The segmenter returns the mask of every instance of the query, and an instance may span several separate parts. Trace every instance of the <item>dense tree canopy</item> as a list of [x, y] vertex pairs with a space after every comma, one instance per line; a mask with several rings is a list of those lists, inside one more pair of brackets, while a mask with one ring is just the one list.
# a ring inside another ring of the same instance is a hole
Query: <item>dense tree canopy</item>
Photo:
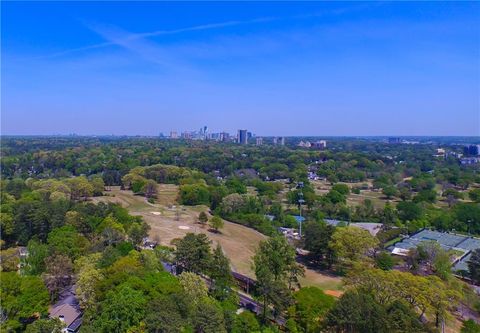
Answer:
[[[437, 138], [419, 139], [423, 144], [388, 144], [377, 138], [332, 138], [327, 151], [298, 147], [297, 142], [315, 138], [291, 138], [285, 146], [258, 146], [202, 141], [166, 140], [147, 138], [30, 137], [26, 138], [2, 137], [0, 197], [1, 295], [2, 305], [0, 317], [1, 329], [14, 332], [55, 332], [61, 329], [60, 322], [46, 318], [48, 306], [57, 299], [62, 290], [74, 284], [83, 314], [83, 331], [88, 332], [275, 332], [280, 324], [289, 332], [429, 332], [448, 320], [459, 302], [473, 308], [476, 300], [464, 285], [459, 285], [450, 273], [452, 257], [459, 254], [445, 251], [431, 243], [419, 245], [403, 262], [397, 262], [382, 248], [407, 234], [426, 227], [480, 236], [479, 165], [462, 165], [455, 154], [463, 151], [462, 142]], [[167, 209], [193, 209], [201, 224], [209, 223], [214, 230], [200, 229], [207, 234], [190, 233], [166, 246], [146, 250], [142, 241], [149, 235], [149, 225], [120, 205], [103, 203], [105, 198], [90, 199], [95, 196], [114, 196], [120, 190], [153, 207], [161, 206], [163, 186], [178, 189], [178, 195]], [[270, 237], [260, 244], [251, 262], [257, 284], [249, 291], [259, 303], [258, 314], [247, 311], [237, 314], [239, 299], [230, 261], [219, 245], [212, 250], [210, 238], [229, 237], [230, 227], [220, 233], [224, 220], [253, 228]], [[297, 261], [315, 270], [328, 269], [328, 274], [345, 273], [344, 284], [345, 293], [337, 300], [315, 287], [301, 288], [300, 282], [304, 269]], [[480, 254], [474, 250], [469, 257], [469, 278], [479, 283]], [[377, 222], [383, 225], [376, 237], [349, 222]], [[477, 324], [466, 321], [463, 328], [465, 332], [475, 331]], [[164, 270], [163, 266], [175, 268], [181, 275], [177, 277]], [[436, 149], [441, 146], [450, 153], [438, 158]], [[287, 228], [287, 238], [279, 234], [279, 227]], [[302, 237], [295, 236], [303, 219]], [[398, 272], [396, 263], [410, 272]], [[341, 220], [327, 224], [324, 219]]]

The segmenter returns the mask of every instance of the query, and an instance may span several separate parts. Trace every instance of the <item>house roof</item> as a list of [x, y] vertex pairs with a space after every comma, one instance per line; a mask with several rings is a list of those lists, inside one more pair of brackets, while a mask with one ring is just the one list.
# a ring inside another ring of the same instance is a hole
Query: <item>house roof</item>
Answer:
[[67, 326], [68, 327], [77, 319], [81, 316], [81, 312], [76, 308], [73, 306], [69, 304], [61, 304], [61, 305], [54, 307], [50, 310], [50, 317], [55, 318], [59, 318], [63, 316], [63, 320]]
[[453, 271], [468, 271], [468, 261], [471, 256], [471, 251], [480, 248], [480, 239], [458, 234], [434, 231], [425, 229], [407, 238], [406, 238], [399, 242], [389, 248], [393, 254], [404, 255], [404, 253], [408, 253], [408, 249], [415, 248], [421, 243], [427, 241], [436, 241], [445, 250], [456, 250], [464, 253], [454, 262]]

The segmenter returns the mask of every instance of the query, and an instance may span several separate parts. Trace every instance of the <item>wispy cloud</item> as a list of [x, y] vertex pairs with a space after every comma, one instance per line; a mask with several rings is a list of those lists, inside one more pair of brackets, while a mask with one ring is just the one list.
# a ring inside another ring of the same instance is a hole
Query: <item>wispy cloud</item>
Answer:
[[[341, 15], [347, 12], [364, 9], [373, 5], [371, 4], [352, 5], [346, 7], [306, 14], [284, 17], [263, 17], [246, 20], [235, 20], [206, 24], [197, 25], [183, 28], [166, 30], [157, 30], [149, 32], [139, 33], [129, 33], [125, 35], [120, 39], [113, 41], [108, 40], [104, 42], [66, 50], [39, 57], [37, 58], [51, 58], [58, 57], [74, 53], [103, 48], [123, 44], [137, 40], [164, 35], [171, 35], [189, 32], [219, 29], [238, 26], [265, 23], [283, 20], [300, 20], [325, 16], [328, 15]], [[85, 23], [85, 25], [91, 28], [92, 24]], [[378, 3], [372, 6], [378, 6], [382, 4]]]
[[[158, 30], [150, 32], [140, 33], [126, 33], [121, 38], [117, 38], [114, 40], [108, 40], [105, 42], [74, 48], [44, 56], [38, 58], [51, 58], [58, 57], [74, 53], [118, 45], [124, 46], [137, 40], [164, 35], [171, 35], [189, 32], [197, 31], [218, 29], [243, 25], [271, 22], [279, 19], [280, 18], [266, 17], [242, 21], [238, 20], [215, 23], [199, 25], [177, 29], [165, 30]], [[97, 24], [95, 25], [86, 23], [85, 25], [95, 31], [100, 32]]]

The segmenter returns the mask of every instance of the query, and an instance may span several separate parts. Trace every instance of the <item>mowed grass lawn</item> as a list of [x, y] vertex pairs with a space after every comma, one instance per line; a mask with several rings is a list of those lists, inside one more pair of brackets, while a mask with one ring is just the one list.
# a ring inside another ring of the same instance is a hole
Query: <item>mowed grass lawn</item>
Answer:
[[[201, 211], [209, 212], [207, 206], [186, 206], [178, 205], [176, 201], [178, 194], [178, 185], [160, 184], [158, 188], [158, 196], [154, 203], [148, 203], [144, 197], [134, 195], [132, 191], [122, 190], [118, 187], [112, 187], [110, 191], [105, 192], [105, 196], [92, 198], [92, 202], [112, 202], [117, 203], [128, 209], [131, 214], [142, 216], [151, 228], [149, 237], [160, 242], [160, 244], [170, 246], [172, 240], [183, 237], [190, 232], [206, 234], [211, 240], [213, 246], [220, 244], [231, 261], [232, 267], [235, 271], [249, 276], [253, 278], [252, 259], [260, 241], [267, 239], [266, 236], [248, 227], [226, 221], [224, 227], [220, 233], [211, 232], [207, 227], [202, 227], [198, 222], [198, 216]], [[327, 275], [308, 269], [304, 278], [300, 280], [302, 286], [316, 286], [323, 289], [336, 290], [341, 290], [341, 278]]]

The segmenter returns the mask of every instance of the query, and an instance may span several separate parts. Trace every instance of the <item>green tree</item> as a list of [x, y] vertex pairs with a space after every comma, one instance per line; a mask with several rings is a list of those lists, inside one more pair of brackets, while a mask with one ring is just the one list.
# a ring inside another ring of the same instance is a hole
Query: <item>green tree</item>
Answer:
[[413, 199], [413, 200], [415, 203], [424, 202], [435, 203], [436, 201], [437, 193], [434, 189], [430, 190], [426, 189], [419, 192], [418, 193]]
[[231, 193], [246, 194], [247, 192], [247, 188], [245, 184], [243, 184], [241, 180], [235, 177], [233, 178], [229, 178], [225, 183], [226, 187], [230, 190]]
[[330, 246], [335, 252], [336, 256], [349, 262], [357, 261], [366, 257], [369, 251], [377, 247], [379, 243], [378, 239], [365, 230], [357, 227], [350, 226], [346, 227], [337, 228], [333, 234], [330, 242]]
[[363, 290], [349, 290], [339, 300], [328, 314], [325, 323], [327, 327], [333, 330], [343, 332], [356, 332], [375, 333], [379, 332], [392, 333], [402, 333], [406, 332], [413, 333], [421, 333], [430, 331], [419, 319], [418, 314], [403, 301], [396, 300], [389, 304], [378, 302], [373, 295]]
[[376, 302], [373, 297], [366, 293], [350, 291], [343, 295], [326, 317], [325, 326], [338, 332], [351, 332], [374, 333], [391, 333], [385, 308]]
[[146, 181], [147, 182], [143, 185], [143, 189], [142, 190], [146, 198], [154, 198], [156, 197], [158, 192], [157, 185], [156, 181], [150, 179]]
[[38, 275], [42, 273], [45, 269], [45, 259], [48, 255], [49, 249], [47, 244], [43, 244], [35, 239], [31, 239], [28, 243], [27, 247], [28, 255], [25, 259], [25, 272], [30, 275]]
[[90, 184], [92, 185], [93, 189], [93, 195], [96, 196], [102, 196], [105, 189], [105, 184], [102, 177], [99, 175], [97, 176], [93, 176], [90, 180]]
[[125, 239], [125, 229], [121, 223], [112, 215], [114, 214], [110, 214], [106, 216], [97, 228], [97, 232], [101, 233], [103, 238], [108, 245], [118, 244]]
[[6, 272], [11, 271], [17, 271], [20, 262], [19, 258], [18, 249], [16, 248], [9, 248], [7, 249], [1, 250], [0, 255], [0, 271]]
[[60, 291], [62, 290], [70, 284], [73, 276], [73, 270], [72, 263], [69, 257], [59, 254], [55, 254], [50, 256], [45, 259], [46, 268], [45, 271], [42, 275], [45, 284], [50, 293], [50, 296], [52, 301], [56, 299]]
[[344, 195], [348, 195], [350, 193], [350, 189], [348, 185], [340, 183], [339, 183], [332, 185], [332, 190], [336, 191]]
[[480, 325], [475, 322], [474, 320], [470, 319], [465, 321], [464, 321], [461, 329], [461, 333], [476, 333], [480, 332]]
[[309, 222], [305, 223], [304, 228], [305, 233], [304, 242], [304, 246], [306, 250], [310, 251], [309, 257], [318, 264], [321, 264], [324, 260], [330, 268], [334, 261], [334, 254], [332, 250], [329, 245], [330, 241], [335, 229], [333, 226], [329, 225], [322, 221], [323, 222]]
[[225, 300], [229, 295], [230, 291], [230, 287], [232, 287], [234, 282], [230, 266], [230, 261], [224, 254], [220, 244], [217, 244], [217, 246], [213, 252], [212, 257], [211, 264], [209, 272], [209, 276], [213, 281], [211, 286], [212, 294], [214, 297], [220, 300]]
[[201, 303], [204, 298], [207, 298], [208, 294], [208, 288], [205, 282], [202, 277], [194, 273], [190, 272], [183, 272], [179, 276], [179, 281], [184, 291], [188, 304], [195, 308]]
[[210, 267], [211, 259], [211, 253], [210, 246], [211, 242], [205, 234], [199, 234], [187, 233], [187, 235], [176, 244], [175, 258], [177, 263], [187, 271], [196, 273], [198, 274], [207, 272]]
[[380, 252], [375, 258], [375, 266], [383, 270], [390, 270], [394, 267], [395, 263], [395, 260], [389, 253], [385, 252]]
[[219, 229], [223, 228], [224, 224], [224, 221], [218, 216], [214, 216], [210, 219], [209, 223], [211, 227], [216, 231], [214, 232], [219, 232]]
[[2, 239], [7, 239], [14, 234], [15, 227], [14, 226], [14, 222], [13, 215], [9, 213], [1, 212], [0, 213], [0, 235], [2, 235]]
[[183, 300], [176, 295], [163, 296], [153, 299], [148, 305], [145, 321], [148, 332], [169, 333], [176, 333], [185, 332], [185, 327], [188, 322], [189, 316], [182, 308], [186, 307]]
[[381, 215], [382, 220], [383, 224], [388, 225], [394, 225], [398, 220], [397, 213], [396, 211], [388, 201], [385, 205]]
[[193, 317], [194, 321], [194, 327], [196, 332], [211, 333], [226, 333], [225, 322], [223, 312], [220, 306], [213, 300], [209, 298], [204, 298], [201, 304], [196, 307], [196, 311]]
[[115, 332], [125, 332], [130, 328], [140, 324], [140, 322], [145, 318], [145, 307], [147, 300], [141, 291], [135, 290], [128, 286], [120, 286], [108, 292], [104, 301], [100, 303], [100, 315], [95, 318], [94, 325], [96, 332], [102, 332], [106, 333]]
[[260, 326], [256, 317], [252, 312], [248, 311], [244, 311], [238, 315], [235, 319], [235, 321], [232, 329], [232, 333], [249, 333], [260, 332]]
[[448, 252], [442, 249], [436, 256], [433, 261], [433, 269], [436, 275], [442, 279], [443, 280], [447, 280], [449, 279], [451, 275], [451, 271], [452, 261]]
[[27, 326], [25, 332], [28, 333], [62, 333], [64, 328], [65, 328], [65, 324], [61, 321], [59, 319], [55, 318], [56, 319], [39, 319], [35, 321], [31, 324]]
[[82, 214], [77, 211], [68, 211], [65, 215], [65, 225], [74, 227], [77, 231], [84, 232], [89, 230], [87, 228], [86, 230], [85, 221], [83, 217]]
[[480, 249], [476, 249], [474, 250], [473, 250], [469, 260], [468, 262], [469, 274], [470, 278], [476, 283], [480, 283]]
[[0, 286], [0, 298], [2, 301], [2, 318], [0, 330], [10, 331], [21, 330], [23, 323], [32, 319], [38, 314], [43, 315], [47, 314], [49, 303], [49, 295], [47, 290], [41, 279], [36, 276], [23, 276], [19, 275], [15, 272], [1, 272], [0, 277], [1, 281]]
[[198, 219], [201, 224], [204, 225], [208, 222], [208, 217], [206, 213], [202, 211], [203, 212], [200, 212]]
[[322, 290], [316, 287], [304, 287], [294, 293], [295, 303], [290, 312], [291, 312], [291, 316], [295, 319], [296, 323], [302, 328], [303, 332], [319, 332], [321, 327], [322, 319], [326, 314], [334, 305], [335, 301], [333, 297], [325, 294]]
[[98, 284], [104, 277], [102, 271], [96, 268], [97, 263], [100, 258], [100, 253], [90, 255], [87, 257], [82, 257], [75, 262], [78, 271], [76, 285], [76, 294], [81, 307], [85, 309], [93, 309], [96, 305], [98, 301], [96, 288]]
[[477, 189], [473, 189], [468, 192], [468, 195], [471, 200], [478, 203], [479, 201], [480, 203], [480, 188], [475, 188]]
[[207, 186], [203, 184], [188, 184], [180, 186], [179, 198], [179, 202], [184, 205], [210, 205], [210, 194], [209, 190]]
[[339, 192], [334, 190], [330, 190], [325, 196], [325, 198], [329, 201], [334, 204], [345, 203], [346, 201], [346, 196], [343, 194]]
[[148, 180], [143, 178], [138, 178], [131, 183], [131, 189], [134, 194], [138, 194], [139, 195], [143, 194], [143, 190], [144, 190], [146, 183], [147, 185]]
[[141, 244], [144, 238], [148, 237], [148, 232], [150, 228], [151, 227], [147, 224], [142, 222], [140, 223], [132, 223], [128, 230], [128, 237], [130, 242], [135, 246]]
[[67, 180], [67, 184], [69, 185], [71, 192], [71, 199], [74, 200], [84, 199], [84, 200], [88, 197], [93, 195], [94, 191], [94, 189], [93, 185], [89, 182], [87, 178], [83, 176], [79, 176], [81, 177], [77, 177], [71, 178]]
[[406, 201], [402, 201], [397, 204], [397, 209], [399, 217], [402, 221], [411, 221], [416, 220], [422, 217], [422, 212], [423, 214], [421, 207], [417, 204], [413, 202]]
[[389, 200], [398, 195], [398, 191], [395, 186], [386, 186], [382, 189], [382, 193], [387, 197], [385, 198], [389, 199]]
[[406, 301], [411, 310], [419, 313], [421, 317], [425, 315], [426, 317], [435, 318], [435, 323], [438, 328], [440, 322], [446, 318], [449, 311], [453, 310], [461, 296], [458, 291], [458, 288], [450, 288], [448, 283], [435, 276], [427, 276], [429, 277], [416, 276], [410, 273], [393, 270], [389, 271], [385, 271], [377, 269], [362, 269], [351, 271], [344, 281], [347, 289], [352, 289], [363, 292], [373, 297], [376, 302], [388, 308], [394, 301], [404, 302]]
[[70, 226], [64, 226], [62, 227], [53, 229], [48, 236], [48, 243], [54, 252], [60, 254], [64, 254], [73, 259], [78, 257], [84, 253], [89, 244], [87, 239], [78, 233], [74, 227]]
[[272, 305], [275, 316], [281, 313], [292, 303], [292, 297], [290, 287], [292, 283], [296, 281], [299, 276], [303, 275], [303, 268], [296, 263], [295, 258], [295, 250], [291, 247], [283, 236], [276, 236], [261, 242], [253, 258], [253, 266], [257, 280], [257, 289], [263, 304], [263, 319], [266, 320], [267, 310]]

